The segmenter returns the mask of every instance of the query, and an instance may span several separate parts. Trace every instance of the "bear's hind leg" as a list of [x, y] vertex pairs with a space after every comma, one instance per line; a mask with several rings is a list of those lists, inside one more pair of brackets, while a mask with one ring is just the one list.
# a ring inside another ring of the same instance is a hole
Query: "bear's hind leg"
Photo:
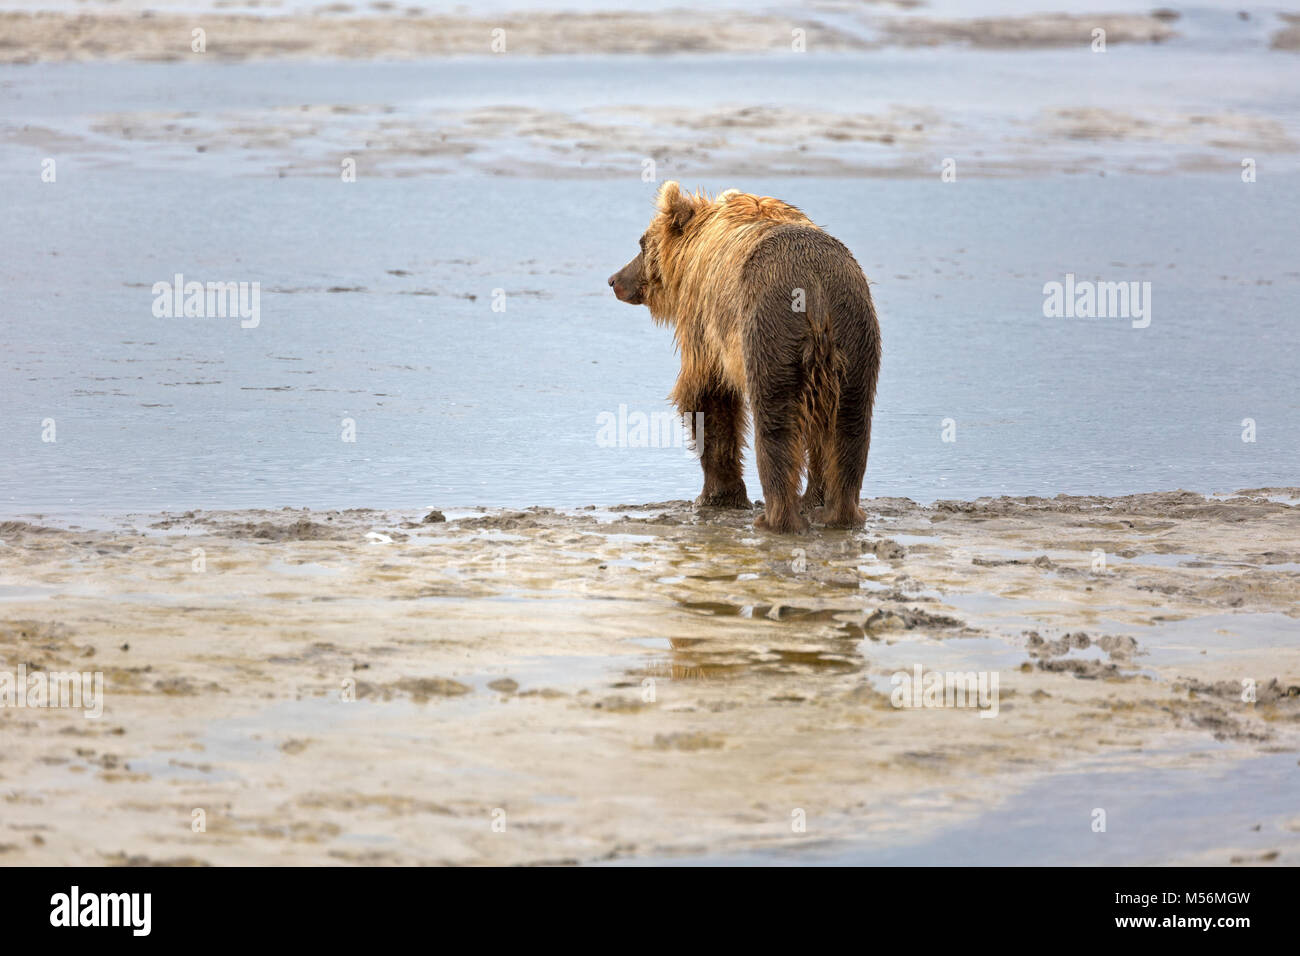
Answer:
[[[692, 433], [704, 474], [704, 487], [695, 504], [704, 506], [746, 509], [752, 507], [743, 478], [742, 455], [747, 419], [743, 396], [731, 389], [719, 388], [701, 393], [697, 398], [695, 410], [682, 412], [690, 417]], [[702, 416], [697, 422], [695, 411]]]
[[874, 383], [844, 381], [842, 385], [830, 443], [830, 478], [828, 482], [825, 515], [826, 526], [830, 528], [860, 529], [865, 523], [865, 516], [858, 504], [868, 456]]
[[765, 513], [755, 521], [755, 529], [780, 533], [802, 533], [808, 530], [810, 522], [800, 514], [799, 484], [804, 458], [804, 447], [799, 434], [800, 414], [797, 382], [765, 381], [761, 372], [755, 376], [751, 394], [755, 423], [755, 446], [758, 469], [765, 499]]
[[807, 477], [806, 486], [801, 499], [801, 511], [810, 511], [825, 505], [825, 445], [820, 436], [809, 434], [806, 439], [807, 457]]

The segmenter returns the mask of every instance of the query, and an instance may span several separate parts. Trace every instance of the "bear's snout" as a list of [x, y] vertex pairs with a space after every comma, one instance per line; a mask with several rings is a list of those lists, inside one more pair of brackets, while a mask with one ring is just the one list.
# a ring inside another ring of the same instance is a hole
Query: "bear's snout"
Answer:
[[608, 284], [618, 299], [623, 302], [630, 304], [640, 304], [640, 296], [635, 288], [629, 289], [624, 283], [620, 281], [620, 274], [614, 274], [608, 280]]
[[619, 300], [625, 303], [637, 305], [643, 303], [643, 280], [641, 254], [637, 256], [620, 270], [609, 277], [608, 284]]

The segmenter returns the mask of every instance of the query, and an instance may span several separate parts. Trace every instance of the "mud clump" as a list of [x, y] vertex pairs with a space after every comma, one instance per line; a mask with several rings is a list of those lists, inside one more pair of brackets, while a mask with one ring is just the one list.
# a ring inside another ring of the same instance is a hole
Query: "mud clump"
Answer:
[[1085, 632], [1077, 632], [1068, 634], [1054, 641], [1048, 641], [1043, 638], [1035, 631], [1029, 631], [1027, 635], [1027, 650], [1031, 657], [1050, 658], [1063, 656], [1075, 649], [1086, 649], [1092, 646], [1092, 641]]
[[1264, 552], [1259, 552], [1246, 555], [1247, 559], [1263, 565], [1290, 563], [1300, 563], [1300, 552], [1275, 550]]
[[73, 633], [69, 628], [59, 623], [25, 619], [0, 621], [0, 643], [23, 643], [51, 650], [67, 641]]
[[949, 616], [931, 613], [919, 608], [899, 608], [901, 609], [885, 610], [879, 609], [868, 618], [868, 625], [875, 618], [881, 615], [901, 621], [903, 629], [911, 630], [922, 627], [942, 629], [958, 629], [965, 628], [965, 622]]
[[193, 696], [200, 693], [201, 688], [185, 677], [174, 677], [155, 681], [154, 689], [163, 694], [170, 696]]
[[867, 509], [876, 516], [889, 517], [898, 517], [912, 514], [920, 510], [920, 506], [910, 498], [884, 497], [871, 499], [866, 499], [864, 503]]
[[290, 524], [278, 524], [269, 521], [240, 523], [228, 525], [220, 530], [232, 537], [256, 539], [260, 541], [275, 542], [307, 540], [340, 540], [348, 537], [341, 530], [303, 517]]
[[645, 705], [639, 700], [632, 698], [620, 696], [609, 696], [593, 704], [593, 708], [615, 713], [635, 713], [644, 709]]
[[888, 539], [878, 539], [864, 543], [864, 550], [875, 555], [878, 559], [886, 561], [902, 559], [906, 556], [906, 549], [895, 541]]
[[1275, 50], [1290, 51], [1300, 51], [1300, 23], [1278, 30], [1272, 37], [1270, 41], [1270, 48]]
[[1113, 660], [1126, 661], [1137, 653], [1138, 645], [1136, 640], [1130, 636], [1124, 635], [1104, 635], [1096, 640], [1096, 645], [1109, 655]]
[[[1138, 646], [1134, 639], [1126, 635], [1105, 635], [1094, 639], [1082, 631], [1068, 633], [1055, 640], [1046, 640], [1036, 631], [1025, 632], [1027, 653], [1036, 663], [1039, 670], [1056, 673], [1069, 673], [1083, 679], [1122, 679], [1130, 676], [1121, 672], [1120, 665], [1131, 665], [1131, 659]], [[1103, 660], [1093, 657], [1069, 657], [1074, 650], [1083, 651], [1094, 647], [1105, 652], [1110, 660]]]
[[350, 811], [363, 810], [379, 810], [394, 816], [402, 816], [419, 813], [453, 816], [453, 812], [449, 807], [419, 797], [396, 795], [387, 793], [369, 794], [352, 791], [308, 794], [297, 799], [297, 805], [314, 810]]
[[1104, 679], [1122, 677], [1117, 664], [1093, 659], [1071, 658], [1063, 657], [1039, 660], [1038, 665], [1040, 670], [1059, 673], [1071, 673], [1082, 679]]
[[[608, 508], [611, 513], [620, 513], [638, 511], [648, 511], [660, 509], [669, 509], [672, 513], [690, 511], [693, 507], [692, 502], [682, 499], [676, 500], [628, 505], [615, 505]], [[590, 506], [593, 510], [595, 506]]]
[[464, 684], [454, 680], [443, 678], [404, 678], [395, 683], [395, 687], [399, 690], [409, 694], [415, 702], [422, 703], [433, 697], [441, 697], [460, 696], [471, 692], [472, 688]]
[[403, 678], [395, 682], [385, 685], [372, 684], [367, 682], [357, 682], [356, 693], [358, 699], [373, 697], [387, 701], [397, 694], [408, 695], [415, 703], [424, 703], [435, 697], [455, 697], [470, 693], [473, 689], [469, 686], [449, 678], [434, 677], [430, 678]]
[[1041, 555], [1033, 560], [1023, 559], [999, 559], [975, 557], [970, 561], [973, 565], [985, 567], [1022, 566], [1031, 566], [1044, 569], [1054, 569], [1058, 566], [1046, 555]]
[[111, 854], [102, 854], [106, 866], [135, 868], [152, 867], [206, 867], [212, 864], [191, 856], [176, 857], [163, 859], [155, 859], [143, 854], [129, 855], [121, 851]]
[[537, 517], [526, 512], [515, 511], [472, 518], [465, 518], [455, 522], [456, 526], [461, 529], [508, 530], [540, 527], [540, 523]]
[[721, 749], [724, 745], [722, 739], [717, 736], [697, 733], [674, 733], [670, 734], [656, 734], [654, 741], [654, 748], [661, 750], [676, 750], [689, 752]]
[[10, 520], [0, 522], [0, 539], [19, 537], [25, 535], [56, 533], [59, 529], [29, 523], [23, 521]]
[[1174, 688], [1186, 690], [1192, 698], [1205, 697], [1260, 706], [1282, 706], [1300, 716], [1300, 686], [1280, 682], [1275, 676], [1266, 683], [1257, 682], [1253, 687], [1254, 700], [1247, 698], [1247, 686], [1239, 681], [1220, 681], [1210, 683], [1192, 679], [1176, 683]]
[[1127, 662], [1139, 651], [1136, 639], [1126, 635], [1104, 635], [1094, 639], [1083, 631], [1068, 633], [1059, 639], [1048, 641], [1035, 631], [1026, 631], [1025, 635], [1026, 639], [1026, 649], [1031, 657], [1047, 659], [1065, 656], [1074, 650], [1086, 650], [1092, 647], [1097, 647], [1115, 661]]
[[1176, 724], [1209, 731], [1217, 741], [1241, 741], [1257, 743], [1269, 740], [1271, 735], [1262, 725], [1252, 726], [1224, 706], [1220, 701], [1194, 697], [1189, 700], [1176, 702], [1167, 708], [1174, 717]]
[[1266, 863], [1275, 861], [1280, 855], [1279, 851], [1275, 850], [1269, 850], [1252, 857], [1238, 855], [1230, 857], [1230, 863], [1234, 865], [1239, 865], [1253, 863]]
[[569, 696], [566, 692], [553, 688], [541, 688], [521, 692], [517, 695], [522, 698], [526, 698], [533, 697], [543, 699], [556, 699], [565, 698]]
[[966, 623], [950, 616], [931, 613], [918, 608], [903, 607], [899, 608], [878, 608], [868, 614], [858, 614], [851, 616], [837, 615], [847, 632], [854, 636], [869, 636], [883, 631], [924, 629], [937, 630], [968, 630]]

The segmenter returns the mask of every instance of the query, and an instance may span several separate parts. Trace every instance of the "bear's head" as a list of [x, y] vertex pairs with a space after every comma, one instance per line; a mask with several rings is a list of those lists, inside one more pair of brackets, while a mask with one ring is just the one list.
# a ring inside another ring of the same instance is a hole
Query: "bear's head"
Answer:
[[654, 313], [664, 287], [665, 268], [671, 268], [671, 259], [680, 245], [679, 241], [686, 233], [702, 207], [710, 204], [702, 195], [683, 194], [676, 180], [663, 183], [658, 193], [656, 214], [640, 240], [640, 251], [632, 260], [607, 280], [619, 300], [633, 305], [647, 304]]

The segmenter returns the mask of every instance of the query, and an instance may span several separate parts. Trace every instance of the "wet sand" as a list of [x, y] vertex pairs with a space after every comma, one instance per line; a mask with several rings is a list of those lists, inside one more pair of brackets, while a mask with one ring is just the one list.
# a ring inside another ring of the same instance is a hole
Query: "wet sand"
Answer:
[[[0, 48], [0, 63], [100, 59], [124, 59], [165, 62], [208, 57], [221, 60], [272, 58], [397, 59], [457, 55], [673, 54], [790, 50], [793, 28], [805, 29], [810, 45], [827, 52], [865, 47], [863, 40], [818, 23], [777, 17], [699, 13], [680, 19], [633, 13], [605, 12], [564, 14], [532, 13], [487, 17], [440, 15], [331, 16], [326, 8], [311, 15], [266, 16], [213, 13], [198, 15], [139, 15], [39, 13], [35, 15], [0, 13], [0, 32], [7, 40]], [[195, 27], [206, 31], [206, 50], [200, 54], [192, 51], [191, 36]]]
[[[1078, 846], [1061, 846], [1062, 860], [1149, 825], [1141, 814], [1118, 815], [1104, 836], [1091, 832], [1089, 812], [1114, 789], [1099, 768], [1226, 777], [1266, 759], [1277, 792], [1293, 792], [1300, 737], [1300, 488], [1269, 488], [1212, 497], [1182, 491], [1121, 497], [1002, 498], [920, 505], [905, 499], [867, 499], [868, 528], [793, 538], [755, 535], [748, 512], [698, 512], [685, 501], [586, 511], [315, 512], [302, 510], [131, 515], [76, 529], [38, 515], [0, 524], [0, 661], [5, 669], [102, 671], [106, 706], [97, 721], [70, 709], [0, 709], [1, 862], [33, 864], [557, 863], [896, 847], [895, 853], [1033, 798], [1050, 780], [1071, 780], [1079, 807], [1043, 801], [1044, 814], [1078, 813]], [[1164, 841], [1152, 862], [1300, 862], [1300, 819], [1261, 794], [1252, 828]], [[994, 719], [966, 707], [895, 708], [890, 678], [913, 669], [997, 673], [1001, 686]], [[1256, 701], [1242, 701], [1243, 679], [1255, 681]]]
[[902, 44], [930, 46], [952, 43], [963, 43], [982, 48], [1020, 49], [1062, 46], [1091, 42], [1094, 30], [1105, 30], [1105, 44], [1128, 43], [1160, 43], [1176, 37], [1178, 32], [1168, 22], [1178, 20], [1178, 14], [1171, 11], [1171, 16], [1139, 15], [1075, 15], [1052, 13], [1018, 17], [983, 17], [959, 20], [922, 17], [887, 21], [885, 32], [891, 39]]
[[[381, 104], [323, 104], [202, 114], [191, 109], [100, 114], [87, 126], [69, 131], [34, 125], [0, 132], [0, 140], [21, 147], [54, 148], [88, 163], [121, 162], [135, 155], [163, 150], [185, 163], [187, 149], [234, 164], [245, 175], [338, 177], [336, 156], [364, 151], [366, 175], [393, 177], [465, 174], [560, 178], [626, 177], [648, 156], [698, 177], [798, 175], [836, 177], [935, 177], [936, 156], [968, 131], [958, 117], [935, 108], [899, 106], [874, 115], [770, 106], [690, 109], [633, 105], [576, 110], [499, 106], [433, 113]], [[987, 152], [963, 161], [962, 171], [997, 178], [1109, 170], [1127, 173], [1221, 171], [1245, 151], [1292, 159], [1300, 148], [1293, 123], [1225, 112], [1168, 113], [1090, 107], [1045, 109], [1028, 121], [979, 130]]]

